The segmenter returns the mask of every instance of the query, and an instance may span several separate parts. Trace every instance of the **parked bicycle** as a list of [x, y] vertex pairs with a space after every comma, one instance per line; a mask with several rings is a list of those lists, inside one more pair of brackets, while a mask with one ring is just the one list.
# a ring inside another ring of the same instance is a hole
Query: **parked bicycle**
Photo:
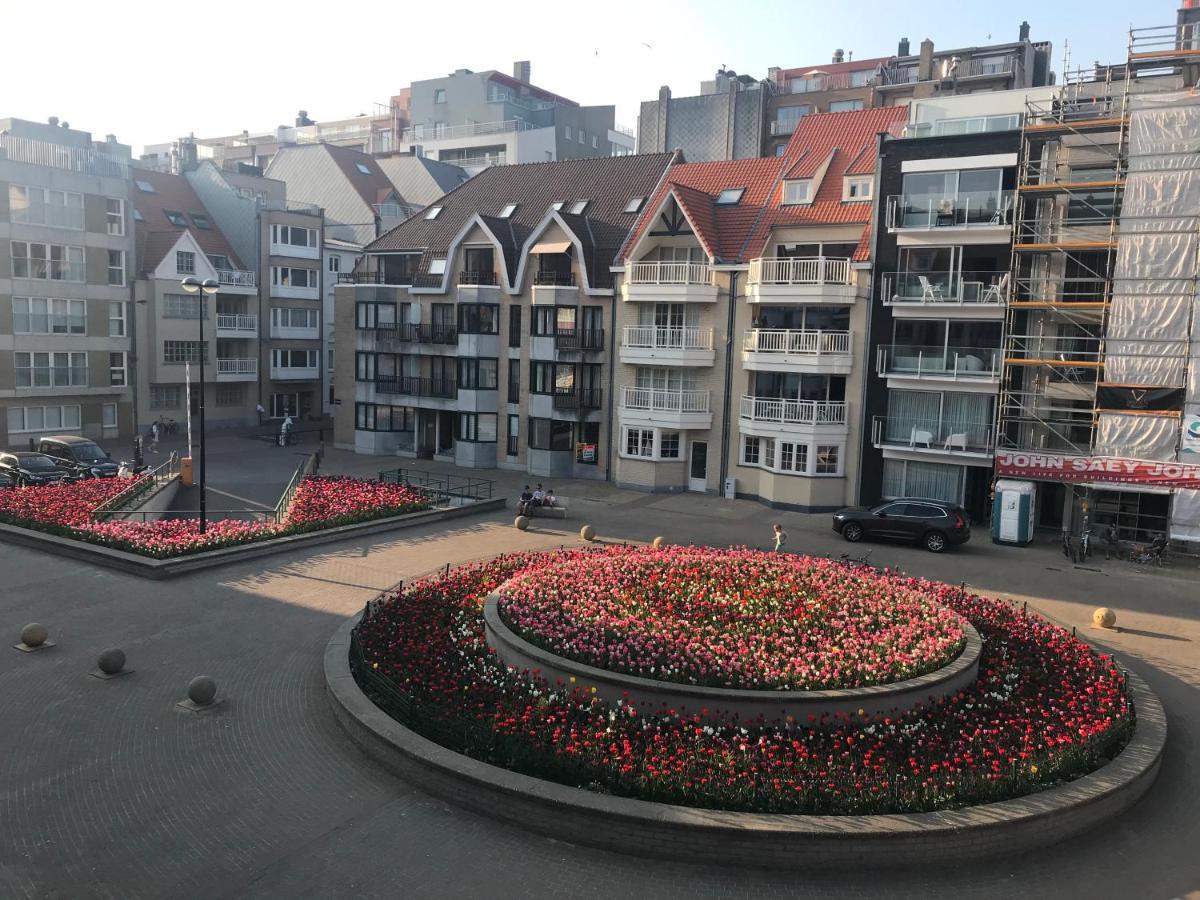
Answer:
[[1168, 543], [1168, 539], [1165, 534], [1160, 534], [1148, 545], [1135, 546], [1131, 553], [1131, 560], [1134, 564], [1162, 566]]

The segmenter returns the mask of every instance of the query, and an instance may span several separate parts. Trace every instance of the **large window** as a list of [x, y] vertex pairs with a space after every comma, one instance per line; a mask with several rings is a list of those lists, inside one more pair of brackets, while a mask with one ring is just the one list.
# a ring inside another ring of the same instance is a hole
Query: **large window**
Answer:
[[573, 427], [571, 422], [533, 417], [529, 417], [528, 442], [531, 449], [543, 450], [568, 451], [572, 450], [573, 432]]
[[474, 443], [495, 443], [497, 439], [497, 415], [493, 413], [459, 413], [456, 422], [456, 440]]
[[469, 303], [458, 305], [458, 329], [461, 334], [499, 334], [499, 306], [492, 304], [473, 304]]
[[783, 106], [779, 107], [776, 114], [775, 134], [780, 135], [791, 134], [800, 120], [811, 111], [811, 106], [806, 105]]
[[208, 319], [208, 299], [205, 295], [167, 294], [163, 296], [163, 310], [162, 314], [164, 318], [193, 319]]
[[841, 445], [825, 444], [811, 444], [804, 442], [789, 441], [743, 434], [740, 461], [743, 466], [760, 468], [784, 474], [814, 477], [836, 477], [842, 474], [841, 464], [843, 455]]
[[163, 360], [164, 364], [170, 364], [199, 363], [202, 357], [206, 363], [208, 359], [207, 348], [208, 341], [186, 341], [168, 340], [164, 342]]
[[19, 241], [11, 241], [12, 277], [75, 282], [84, 282], [86, 278], [84, 247]]
[[86, 308], [85, 301], [48, 298], [29, 298], [13, 297], [13, 334], [37, 334], [82, 335], [86, 334]]
[[554, 336], [556, 332], [557, 320], [557, 308], [552, 306], [536, 306], [532, 308], [531, 327], [531, 335], [537, 337]]
[[41, 188], [9, 185], [10, 218], [13, 223], [35, 224], [82, 230], [84, 226], [84, 206], [82, 194]]
[[272, 367], [283, 369], [289, 368], [302, 369], [315, 369], [319, 366], [318, 354], [316, 350], [277, 350], [272, 350]]
[[176, 410], [182, 407], [182, 388], [176, 385], [150, 387], [150, 409], [155, 410]]
[[963, 498], [963, 490], [966, 467], [951, 464], [885, 459], [883, 465], [882, 495], [884, 499], [903, 497], [917, 497], [961, 504]]
[[79, 430], [81, 426], [81, 407], [77, 405], [52, 405], [50, 406], [10, 406], [7, 410], [7, 426], [9, 434], [32, 432], [59, 431], [63, 430], [70, 431]]
[[529, 389], [531, 394], [553, 394], [555, 387], [555, 363], [535, 360], [530, 362], [530, 384]]
[[315, 289], [319, 287], [319, 273], [317, 269], [271, 266], [272, 285], [280, 287], [307, 288]]
[[309, 248], [317, 248], [318, 230], [297, 226], [275, 224], [271, 226], [271, 244]]
[[117, 198], [106, 198], [106, 232], [112, 236], [123, 236], [125, 232], [124, 200]]
[[496, 390], [498, 385], [498, 360], [494, 358], [458, 358], [458, 388], [469, 390]]
[[271, 308], [271, 323], [273, 327], [280, 328], [315, 329], [319, 327], [319, 311], [315, 309], [299, 308], [277, 308]]
[[631, 457], [654, 458], [654, 428], [638, 428], [630, 427], [625, 429], [624, 436], [624, 455]]
[[416, 411], [415, 407], [368, 403], [356, 403], [355, 413], [356, 417], [356, 429], [360, 430], [386, 432], [415, 432]]
[[88, 383], [87, 353], [81, 352], [29, 352], [19, 351], [14, 354], [15, 381], [16, 387], [86, 387]]

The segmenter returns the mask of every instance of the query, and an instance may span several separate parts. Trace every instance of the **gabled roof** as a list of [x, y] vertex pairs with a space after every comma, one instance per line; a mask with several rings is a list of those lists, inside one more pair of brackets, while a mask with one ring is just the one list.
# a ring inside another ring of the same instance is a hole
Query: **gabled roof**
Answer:
[[[130, 190], [131, 202], [143, 219], [135, 223], [136, 272], [140, 274], [153, 271], [174, 246], [182, 233], [189, 232], [203, 251], [210, 255], [225, 255], [237, 269], [243, 268], [242, 263], [217, 224], [185, 177], [151, 170], [134, 168], [129, 176], [134, 183]], [[188, 224], [175, 226], [166, 216], [166, 210], [182, 213]], [[210, 227], [206, 229], [195, 227], [191, 218], [192, 213], [205, 216]], [[145, 182], [154, 188], [154, 193], [146, 193], [137, 186], [136, 181]]]
[[[325, 148], [354, 189], [365, 202], [372, 205], [386, 201], [395, 191], [394, 186], [375, 158], [368, 154], [355, 149], [329, 144], [318, 144]], [[363, 172], [359, 166], [366, 168], [368, 172]]]
[[374, 158], [379, 166], [404, 201], [413, 208], [425, 207], [449, 191], [466, 181], [470, 177], [461, 167], [425, 157], [417, 157], [406, 153]]
[[518, 90], [527, 89], [530, 94], [549, 100], [553, 100], [562, 105], [573, 106], [580, 106], [577, 102], [527, 82], [522, 81], [497, 70], [488, 70], [482, 73], [489, 80], [497, 82]]
[[884, 64], [888, 63], [893, 57], [878, 57], [834, 63], [819, 64], [803, 67], [783, 69], [778, 74], [778, 79], [783, 80], [805, 76], [811, 72], [818, 72], [826, 74], [866, 70], [873, 70]]
[[[659, 186], [670, 163], [677, 156], [674, 152], [497, 166], [484, 170], [431, 205], [442, 207], [435, 219], [427, 219], [428, 210], [413, 216], [366, 246], [366, 253], [409, 251], [423, 254], [417, 273], [427, 273], [431, 259], [445, 258], [456, 238], [475, 216], [479, 217], [500, 245], [511, 277], [517, 271], [521, 249], [534, 229], [543, 222], [553, 203], [562, 203], [561, 220], [589, 250], [583, 259], [591, 288], [612, 288], [610, 266], [637, 216], [623, 211], [632, 198], [651, 196]], [[581, 199], [590, 201], [581, 215], [570, 213], [571, 204]], [[516, 204], [516, 210], [505, 220], [498, 215], [508, 204]]]

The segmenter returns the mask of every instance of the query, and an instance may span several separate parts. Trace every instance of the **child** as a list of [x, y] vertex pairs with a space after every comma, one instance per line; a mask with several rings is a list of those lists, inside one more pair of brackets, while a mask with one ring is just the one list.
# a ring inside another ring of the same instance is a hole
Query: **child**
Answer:
[[778, 553], [782, 551], [787, 541], [787, 535], [778, 522], [773, 525], [774, 547], [774, 552]]

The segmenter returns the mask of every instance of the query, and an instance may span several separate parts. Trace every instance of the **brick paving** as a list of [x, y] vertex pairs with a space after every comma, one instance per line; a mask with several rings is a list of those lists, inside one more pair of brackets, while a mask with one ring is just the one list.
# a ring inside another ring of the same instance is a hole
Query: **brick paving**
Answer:
[[[321, 651], [337, 624], [378, 591], [441, 565], [510, 550], [570, 544], [586, 520], [606, 539], [648, 539], [660, 533], [675, 541], [767, 544], [771, 521], [783, 521], [795, 549], [836, 555], [848, 549], [828, 528], [828, 517], [776, 513], [751, 503], [624, 493], [601, 483], [555, 482], [556, 491], [573, 499], [567, 522], [537, 520], [529, 533], [510, 528], [511, 512], [325, 547], [156, 583], [0, 544], [0, 628], [6, 638], [0, 652], [0, 897], [548, 897], [552, 896], [839, 897], [1197, 897], [1200, 784], [1193, 748], [1200, 739], [1200, 618], [1190, 565], [1154, 573], [1115, 563], [1098, 573], [1071, 569], [1053, 548], [1003, 549], [980, 535], [962, 552], [936, 556], [901, 545], [873, 544], [872, 561], [1018, 598], [1060, 622], [1085, 626], [1095, 605], [1113, 605], [1125, 631], [1099, 634], [1085, 630], [1145, 677], [1166, 706], [1171, 734], [1160, 781], [1127, 817], [1094, 833], [1025, 857], [967, 867], [881, 870], [866, 861], [855, 870], [803, 874], [656, 862], [575, 847], [453, 808], [378, 770], [349, 743], [326, 708], [321, 671]], [[218, 485], [257, 484], [280, 457], [230, 439], [212, 458]], [[225, 703], [196, 715], [176, 707], [191, 676], [213, 674]], [[8, 649], [23, 623], [46, 622], [58, 647], [31, 655]], [[106, 682], [87, 676], [102, 648], [124, 648], [134, 674]], [[332, 452], [326, 470], [371, 473], [391, 462]], [[501, 489], [511, 494], [527, 477], [498, 472]]]

